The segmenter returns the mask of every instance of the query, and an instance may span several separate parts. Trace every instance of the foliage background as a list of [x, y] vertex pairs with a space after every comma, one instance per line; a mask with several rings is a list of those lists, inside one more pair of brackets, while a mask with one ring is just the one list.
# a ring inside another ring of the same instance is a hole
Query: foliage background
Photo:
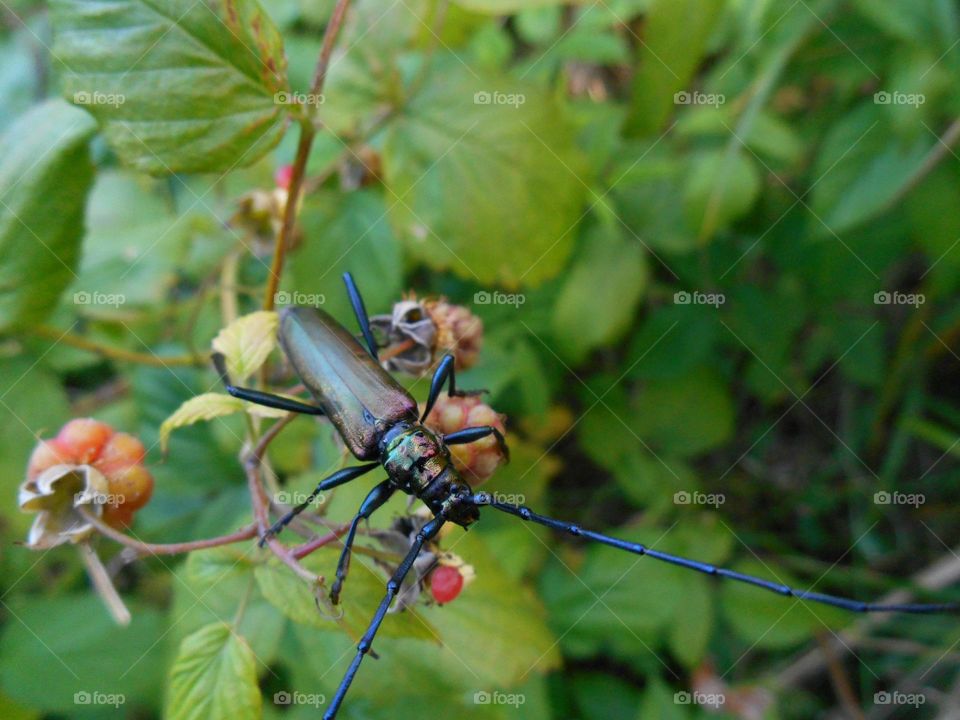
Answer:
[[[405, 290], [446, 295], [484, 318], [483, 358], [462, 384], [490, 388], [493, 407], [508, 415], [514, 461], [488, 485], [563, 517], [705, 560], [860, 598], [876, 598], [938, 562], [940, 586], [956, 577], [958, 391], [960, 162], [952, 146], [960, 131], [960, 10], [949, 0], [617, 0], [567, 5], [544, 0], [356, 1], [350, 9], [316, 118], [323, 123], [307, 165], [308, 187], [281, 289], [324, 296], [326, 310], [349, 320], [339, 274], [353, 271], [373, 312], [386, 312]], [[295, 581], [248, 546], [113, 565], [136, 619], [126, 631], [112, 626], [69, 547], [37, 554], [17, 545], [30, 523], [13, 502], [35, 434], [50, 435], [71, 416], [95, 415], [154, 444], [160, 424], [182, 401], [216, 385], [210, 368], [193, 366], [230, 313], [259, 308], [271, 246], [230, 220], [247, 190], [272, 187], [274, 169], [293, 160], [297, 134], [275, 92], [307, 91], [332, 2], [125, 2], [11, 1], [0, 15], [0, 376], [2, 489], [0, 715], [7, 717], [104, 717], [114, 709], [76, 705], [75, 692], [124, 693], [123, 717], [217, 717], [230, 707], [217, 686], [250, 701], [234, 717], [315, 717], [316, 708], [272, 703], [275, 692], [332, 693], [352, 641], [318, 615]], [[394, 719], [454, 712], [477, 718], [694, 718], [708, 713], [674, 699], [716, 675], [728, 694], [763, 712], [764, 717], [949, 717], [958, 712], [957, 625], [951, 618], [882, 618], [830, 663], [799, 673], [798, 661], [856, 618], [564, 540], [490, 513], [455, 549], [477, 568], [478, 580], [453, 604], [388, 618], [379, 661], [364, 666], [343, 716]], [[177, 431], [167, 460], [150, 450], [157, 490], [132, 532], [160, 543], [233, 531], [251, 516], [238, 454], [242, 427], [234, 419]], [[343, 460], [326, 425], [301, 419], [279, 438], [270, 456], [286, 487], [305, 488]], [[347, 588], [347, 621], [359, 624], [375, 609], [381, 582], [357, 562]], [[123, 104], [73, 106], [46, 98], [93, 90], [124, 95]], [[325, 511], [346, 519], [365, 490], [339, 489]], [[180, 698], [169, 690], [171, 666], [200, 660]], [[524, 706], [477, 705], [474, 692], [523, 693]], [[877, 704], [875, 692], [922, 693], [922, 708]], [[675, 492], [723, 494], [718, 508], [676, 503]], [[877, 503], [880, 491], [924, 494], [920, 506]], [[877, 292], [922, 294], [923, 304], [877, 303]], [[683, 292], [722, 295], [720, 305], [677, 302]], [[316, 554], [316, 569], [329, 576], [337, 554], [331, 548]], [[513, 305], [477, 302], [495, 292], [521, 296]], [[381, 513], [380, 524], [404, 508], [399, 500]], [[122, 304], [86, 304], [112, 293]]]

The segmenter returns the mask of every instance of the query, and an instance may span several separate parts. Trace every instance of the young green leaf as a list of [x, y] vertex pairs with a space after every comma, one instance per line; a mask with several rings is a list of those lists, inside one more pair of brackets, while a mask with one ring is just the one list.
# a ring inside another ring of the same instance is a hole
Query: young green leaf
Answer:
[[166, 716], [172, 720], [187, 720], [228, 717], [235, 720], [255, 719], [261, 716], [262, 699], [257, 683], [256, 659], [247, 642], [224, 623], [214, 623], [204, 627], [187, 637], [181, 642], [178, 655], [171, 669]]
[[225, 172], [235, 167], [250, 165], [278, 143], [283, 131], [284, 109], [290, 104], [282, 40], [272, 21], [255, 0], [168, 0], [122, 0], [105, 4], [78, 0], [55, 0], [52, 6], [56, 41], [53, 56], [65, 65], [63, 79], [66, 96], [76, 104], [85, 106], [98, 119], [109, 143], [125, 163], [154, 174], [177, 172]]
[[58, 100], [51, 100], [36, 106], [11, 125], [0, 139], [0, 330], [42, 321], [53, 309], [61, 292], [74, 279], [83, 227], [84, 202], [94, 176], [87, 143], [96, 128], [89, 115]]
[[259, 311], [241, 317], [219, 332], [212, 342], [214, 350], [225, 355], [228, 372], [234, 382], [240, 382], [251, 376], [263, 363], [276, 345], [279, 318], [276, 312], [268, 311]]
[[231, 415], [246, 410], [255, 416], [279, 418], [285, 415], [285, 411], [260, 405], [256, 405], [223, 393], [204, 393], [187, 400], [171, 415], [163, 422], [160, 428], [160, 439], [161, 449], [166, 452], [170, 435], [175, 429], [203, 421]]

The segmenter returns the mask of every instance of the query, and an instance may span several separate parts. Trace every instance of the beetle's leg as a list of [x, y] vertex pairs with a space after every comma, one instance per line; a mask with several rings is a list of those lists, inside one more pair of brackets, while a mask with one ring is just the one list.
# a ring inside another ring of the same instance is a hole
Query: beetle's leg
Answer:
[[361, 295], [352, 277], [351, 273], [347, 272], [343, 276], [343, 280], [346, 286], [350, 301], [358, 322], [360, 329], [369, 351], [374, 360], [378, 360], [378, 351], [369, 322], [369, 318]]
[[330, 598], [333, 604], [338, 604], [340, 591], [348, 573], [352, 546], [354, 541], [357, 528], [361, 520], [367, 519], [391, 497], [395, 489], [388, 478], [373, 488], [363, 502], [357, 514], [351, 523], [338, 564], [336, 572], [336, 579], [330, 591]]
[[444, 383], [449, 381], [448, 390], [448, 395], [461, 397], [469, 395], [478, 395], [487, 391], [483, 390], [476, 390], [468, 391], [456, 389], [455, 371], [454, 367], [455, 361], [454, 356], [448, 353], [441, 360], [432, 378], [430, 389], [424, 412], [421, 418], [422, 423], [432, 409], [442, 391]]
[[578, 525], [541, 515], [524, 506], [496, 501], [490, 493], [481, 492], [472, 496], [472, 502], [479, 506], [487, 505], [498, 510], [541, 525], [636, 554], [713, 576], [734, 580], [785, 596], [824, 604], [859, 613], [880, 612], [893, 612], [921, 614], [960, 612], [960, 602], [930, 604], [914, 603], [880, 603], [860, 601], [812, 591], [793, 588], [783, 584], [653, 549], [644, 545], [619, 539], [583, 528]]
[[309, 506], [319, 494], [357, 478], [370, 471], [380, 466], [378, 462], [369, 464], [344, 468], [332, 474], [320, 482], [309, 496], [304, 501], [293, 508], [268, 529], [260, 540], [260, 545], [262, 548], [269, 538], [276, 535], [298, 515]]
[[212, 357], [213, 363], [227, 391], [231, 396], [257, 404], [290, 412], [314, 415], [323, 415], [324, 413], [321, 408], [277, 395], [253, 389], [234, 386], [231, 381], [227, 372], [224, 356], [220, 353], [214, 353]]
[[324, 716], [324, 720], [333, 720], [337, 713], [365, 655], [369, 652], [373, 641], [392, 601], [399, 591], [406, 576], [412, 567], [424, 544], [436, 535], [445, 522], [445, 517], [438, 515], [421, 528], [414, 541], [409, 552], [386, 585], [386, 594], [371, 621], [367, 630], [357, 646], [357, 653], [336, 691], [329, 707]]
[[496, 428], [492, 426], [474, 426], [465, 428], [450, 434], [442, 436], [444, 443], [448, 445], [463, 444], [468, 444], [489, 436], [494, 434], [500, 450], [509, 462], [509, 449], [501, 432]]

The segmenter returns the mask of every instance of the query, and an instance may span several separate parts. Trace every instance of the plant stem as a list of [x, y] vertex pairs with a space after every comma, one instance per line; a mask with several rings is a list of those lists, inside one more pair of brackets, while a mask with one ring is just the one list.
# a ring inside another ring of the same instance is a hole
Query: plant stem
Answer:
[[56, 328], [44, 325], [40, 325], [33, 329], [33, 334], [39, 337], [48, 338], [72, 347], [94, 353], [110, 359], [159, 367], [182, 366], [202, 366], [206, 364], [204, 359], [195, 355], [161, 356], [133, 351], [106, 345], [88, 339], [68, 331], [64, 332]]
[[[316, 132], [311, 118], [302, 118], [300, 122], [300, 135], [288, 191], [288, 196], [281, 226], [276, 238], [270, 272], [263, 300], [263, 309], [272, 310], [284, 263], [287, 246], [293, 229], [307, 162]], [[325, 30], [321, 48], [312, 83], [311, 94], [316, 96], [321, 94], [325, 82], [334, 45], [343, 23], [349, 0], [338, 0], [330, 20]]]
[[121, 626], [128, 626], [131, 620], [131, 615], [116, 589], [107, 571], [96, 552], [88, 542], [82, 542], [77, 546], [86, 567], [88, 574], [97, 592], [107, 607], [114, 620]]
[[97, 529], [99, 533], [118, 543], [130, 548], [143, 555], [173, 555], [235, 543], [255, 537], [257, 532], [257, 525], [252, 523], [231, 534], [199, 540], [178, 543], [160, 544], [146, 543], [135, 539], [113, 528], [82, 507], [77, 507], [78, 512]]

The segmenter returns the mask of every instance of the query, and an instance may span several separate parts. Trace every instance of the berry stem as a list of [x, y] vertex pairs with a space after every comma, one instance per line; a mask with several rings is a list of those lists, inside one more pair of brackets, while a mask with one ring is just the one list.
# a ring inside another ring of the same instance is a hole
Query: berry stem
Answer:
[[101, 598], [115, 621], [122, 626], [128, 626], [131, 620], [131, 614], [117, 591], [105, 567], [96, 552], [88, 542], [80, 542], [77, 547], [86, 567], [89, 576], [98, 594]]

